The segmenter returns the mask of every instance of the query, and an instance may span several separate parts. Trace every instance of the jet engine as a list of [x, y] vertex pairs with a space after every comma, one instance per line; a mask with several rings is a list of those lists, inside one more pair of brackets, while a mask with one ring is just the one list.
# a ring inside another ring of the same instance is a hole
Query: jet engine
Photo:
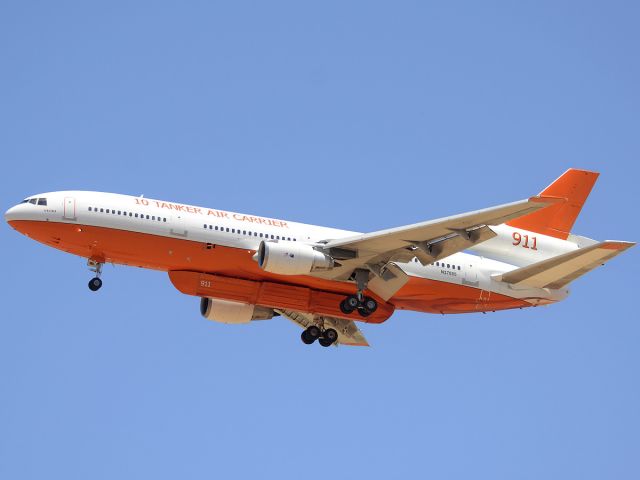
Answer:
[[275, 312], [269, 308], [239, 302], [203, 297], [200, 304], [200, 310], [203, 317], [210, 320], [228, 324], [236, 324], [247, 323], [253, 320], [263, 320], [272, 318]]
[[295, 242], [272, 242], [262, 241], [254, 258], [262, 269], [268, 272], [283, 275], [305, 275], [317, 270], [325, 270], [333, 268], [335, 263], [333, 258], [315, 249], [310, 245]]

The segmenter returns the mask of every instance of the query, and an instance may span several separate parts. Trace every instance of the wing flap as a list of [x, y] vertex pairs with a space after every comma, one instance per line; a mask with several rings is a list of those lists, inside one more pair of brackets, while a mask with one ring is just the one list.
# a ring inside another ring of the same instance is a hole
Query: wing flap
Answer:
[[571, 282], [606, 262], [635, 245], [633, 242], [613, 241], [605, 241], [564, 254], [527, 266], [506, 273], [493, 276], [494, 279], [515, 285], [523, 285], [531, 287], [557, 289], [562, 288]]

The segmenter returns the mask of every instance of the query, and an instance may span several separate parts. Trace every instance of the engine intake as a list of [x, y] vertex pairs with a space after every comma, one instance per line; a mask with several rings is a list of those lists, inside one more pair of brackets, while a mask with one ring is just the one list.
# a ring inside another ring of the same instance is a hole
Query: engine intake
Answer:
[[334, 267], [335, 263], [333, 258], [315, 249], [310, 245], [301, 243], [287, 242], [272, 242], [262, 241], [254, 258], [260, 267], [267, 272], [284, 275], [304, 275], [319, 270], [327, 270]]

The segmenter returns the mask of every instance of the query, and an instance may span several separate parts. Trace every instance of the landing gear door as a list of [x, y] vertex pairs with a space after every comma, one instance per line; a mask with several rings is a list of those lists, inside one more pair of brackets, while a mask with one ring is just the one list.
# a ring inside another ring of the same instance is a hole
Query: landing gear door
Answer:
[[64, 214], [63, 219], [67, 220], [77, 221], [76, 212], [76, 201], [74, 197], [64, 197]]

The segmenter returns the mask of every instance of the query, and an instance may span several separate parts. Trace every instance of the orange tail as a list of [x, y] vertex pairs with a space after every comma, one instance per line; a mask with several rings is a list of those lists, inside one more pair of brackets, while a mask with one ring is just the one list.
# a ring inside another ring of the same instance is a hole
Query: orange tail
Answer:
[[580, 212], [600, 173], [576, 169], [569, 169], [539, 194], [545, 197], [557, 197], [567, 199], [565, 202], [542, 209], [506, 223], [511, 226], [566, 240]]

